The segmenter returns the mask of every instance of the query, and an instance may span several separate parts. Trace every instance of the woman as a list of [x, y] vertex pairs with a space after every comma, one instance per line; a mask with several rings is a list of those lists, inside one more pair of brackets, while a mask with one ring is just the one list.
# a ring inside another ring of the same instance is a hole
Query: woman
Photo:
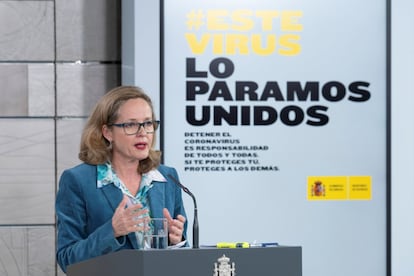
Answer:
[[169, 177], [178, 178], [176, 170], [160, 164], [160, 152], [154, 150], [155, 136], [159, 123], [155, 118], [151, 100], [139, 87], [123, 86], [112, 90], [102, 97], [95, 107], [82, 134], [79, 157], [84, 163], [63, 172], [60, 179], [56, 202], [57, 226], [58, 230], [57, 245], [57, 261], [65, 273], [68, 265], [101, 255], [125, 249], [140, 248], [139, 233], [143, 231], [141, 224], [146, 217], [164, 217], [168, 219], [169, 245], [185, 245], [187, 225], [186, 216], [182, 200], [181, 190]]

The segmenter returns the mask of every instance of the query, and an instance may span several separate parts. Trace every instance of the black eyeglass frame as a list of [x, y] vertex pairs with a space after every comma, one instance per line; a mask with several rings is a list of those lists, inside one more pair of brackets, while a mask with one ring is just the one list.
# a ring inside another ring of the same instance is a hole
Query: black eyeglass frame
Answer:
[[[130, 122], [118, 123], [108, 124], [109, 128], [111, 126], [122, 127], [126, 135], [136, 135], [141, 130], [141, 126], [144, 129], [145, 133], [150, 134], [154, 133], [158, 128], [160, 123], [160, 120], [149, 120], [141, 123], [139, 122]], [[138, 126], [137, 131], [133, 133], [128, 133], [125, 127], [129, 125], [130, 126]], [[152, 131], [148, 131], [147, 132], [146, 127], [150, 127], [148, 126], [153, 126], [153, 130]], [[148, 124], [151, 123], [151, 125]]]

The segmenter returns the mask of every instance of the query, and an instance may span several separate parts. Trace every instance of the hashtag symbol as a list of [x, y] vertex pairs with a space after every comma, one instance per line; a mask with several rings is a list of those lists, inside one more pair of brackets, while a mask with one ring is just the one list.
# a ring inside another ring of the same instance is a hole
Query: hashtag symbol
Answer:
[[199, 10], [197, 12], [193, 10], [191, 12], [187, 14], [187, 28], [190, 30], [199, 30], [202, 25], [204, 25], [204, 20], [203, 22], [204, 16], [203, 11]]

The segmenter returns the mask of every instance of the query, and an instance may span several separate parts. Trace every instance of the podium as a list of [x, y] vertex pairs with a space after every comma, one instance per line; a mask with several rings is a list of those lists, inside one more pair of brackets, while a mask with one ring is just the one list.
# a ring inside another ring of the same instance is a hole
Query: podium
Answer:
[[[140, 276], [160, 276], [164, 275], [183, 276], [213, 276], [218, 275], [223, 276], [230, 276], [234, 275], [241, 276], [302, 276], [302, 251], [301, 247], [277, 246], [279, 247], [237, 248], [227, 248], [223, 249], [213, 248], [206, 248], [194, 249], [190, 248], [163, 250], [125, 250], [105, 255], [75, 264], [68, 266], [67, 272], [67, 276], [112, 276], [117, 275]], [[218, 272], [224, 268], [224, 272]]]

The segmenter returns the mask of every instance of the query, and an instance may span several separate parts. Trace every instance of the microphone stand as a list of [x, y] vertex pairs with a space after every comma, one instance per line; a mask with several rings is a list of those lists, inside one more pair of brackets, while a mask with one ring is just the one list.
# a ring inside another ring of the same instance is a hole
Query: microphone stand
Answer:
[[182, 184], [174, 177], [170, 174], [169, 175], [169, 176], [177, 186], [178, 186], [186, 193], [192, 198], [194, 205], [194, 211], [193, 230], [193, 248], [199, 248], [199, 233], [198, 214], [197, 205], [195, 196], [189, 191], [189, 189]]

